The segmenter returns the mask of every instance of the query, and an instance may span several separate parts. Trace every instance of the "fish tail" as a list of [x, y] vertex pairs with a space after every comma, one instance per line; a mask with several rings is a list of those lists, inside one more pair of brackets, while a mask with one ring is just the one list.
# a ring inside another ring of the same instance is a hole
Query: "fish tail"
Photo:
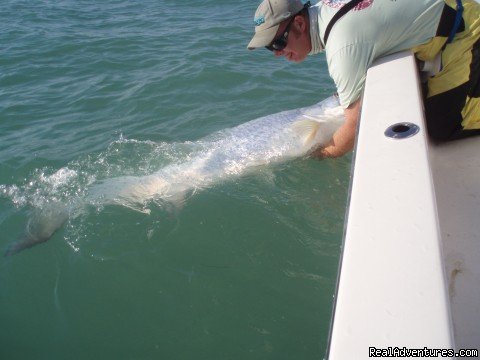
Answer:
[[68, 209], [64, 204], [54, 203], [42, 209], [36, 210], [27, 222], [24, 233], [14, 242], [8, 247], [4, 255], [6, 257], [14, 255], [24, 250], [32, 247], [38, 244], [48, 241], [63, 225], [68, 219]]

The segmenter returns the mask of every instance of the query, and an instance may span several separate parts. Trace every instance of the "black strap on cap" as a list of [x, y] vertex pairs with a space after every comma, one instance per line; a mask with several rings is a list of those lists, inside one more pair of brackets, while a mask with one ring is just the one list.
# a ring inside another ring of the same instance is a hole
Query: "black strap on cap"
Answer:
[[364, 0], [352, 0], [346, 4], [341, 8], [337, 11], [328, 24], [324, 35], [324, 45], [325, 47], [329, 36], [329, 34], [335, 23], [348, 12], [361, 2]]

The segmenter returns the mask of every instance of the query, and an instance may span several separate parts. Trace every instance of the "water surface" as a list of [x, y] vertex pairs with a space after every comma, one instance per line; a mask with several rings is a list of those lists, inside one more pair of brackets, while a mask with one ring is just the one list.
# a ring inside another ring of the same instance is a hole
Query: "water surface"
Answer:
[[[224, 182], [190, 196], [180, 208], [151, 202], [148, 215], [120, 206], [89, 206], [73, 217], [48, 242], [11, 257], [0, 259], [0, 356], [6, 359], [93, 359], [321, 359], [325, 351], [341, 241], [350, 163], [349, 158], [321, 161], [303, 158], [276, 165], [260, 167], [247, 175]], [[35, 1], [5, 0], [0, 11], [0, 199], [0, 249], [3, 253], [20, 234], [34, 209], [54, 200], [67, 201], [84, 196], [90, 183], [119, 175], [145, 175], [188, 157], [192, 143], [216, 131], [235, 126], [264, 115], [313, 104], [335, 92], [323, 56], [312, 57], [299, 66], [274, 57], [268, 51], [246, 51], [252, 31], [251, 21], [257, 3], [232, 1], [100, 1]]]

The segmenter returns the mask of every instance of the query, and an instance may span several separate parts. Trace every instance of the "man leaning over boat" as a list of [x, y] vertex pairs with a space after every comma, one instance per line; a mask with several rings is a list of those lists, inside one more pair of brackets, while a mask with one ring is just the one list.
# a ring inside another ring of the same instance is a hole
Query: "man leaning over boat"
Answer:
[[376, 59], [403, 50], [411, 49], [419, 61], [429, 64], [430, 70], [424, 89], [424, 98], [426, 120], [429, 136], [436, 141], [454, 140], [480, 133], [480, 5], [473, 0], [321, 0], [314, 6], [299, 0], [264, 0], [258, 7], [254, 15], [255, 33], [248, 46], [249, 50], [265, 47], [278, 57], [284, 56], [288, 61], [301, 62], [308, 56], [325, 51], [329, 72], [336, 85], [340, 103], [344, 109], [345, 123], [335, 132], [328, 145], [314, 152], [313, 157], [339, 157], [353, 149], [367, 70]]

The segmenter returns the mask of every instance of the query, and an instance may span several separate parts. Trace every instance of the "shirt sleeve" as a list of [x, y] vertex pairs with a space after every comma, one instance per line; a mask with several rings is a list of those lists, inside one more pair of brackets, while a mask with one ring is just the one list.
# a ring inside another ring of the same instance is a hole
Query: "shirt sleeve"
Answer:
[[366, 73], [373, 60], [374, 43], [362, 42], [348, 45], [336, 51], [330, 56], [327, 55], [328, 66], [330, 75], [334, 80], [342, 107], [346, 108], [360, 98], [362, 94], [365, 85]]

